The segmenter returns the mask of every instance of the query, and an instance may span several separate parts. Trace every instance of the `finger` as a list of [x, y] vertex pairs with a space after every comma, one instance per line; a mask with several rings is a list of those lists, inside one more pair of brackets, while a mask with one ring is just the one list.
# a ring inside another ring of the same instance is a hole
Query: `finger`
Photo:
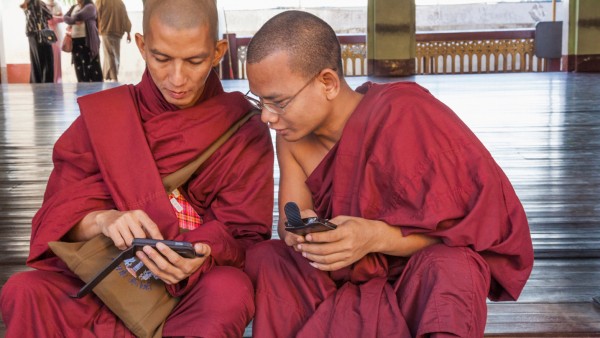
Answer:
[[128, 246], [121, 233], [118, 228], [119, 227], [110, 227], [108, 230], [108, 236], [112, 239], [114, 244], [117, 248], [121, 250], [125, 250]]
[[305, 209], [301, 211], [301, 216], [302, 218], [313, 217], [317, 217], [317, 215], [314, 210], [310, 209]]
[[126, 228], [121, 231], [121, 238], [122, 236], [124, 242], [127, 247], [131, 246], [134, 238], [144, 238], [145, 236], [140, 237], [137, 235], [135, 235], [135, 230], [141, 231], [141, 229], [137, 226], [131, 226], [127, 228]]
[[323, 271], [335, 271], [341, 269], [345, 267], [350, 264], [345, 264], [341, 262], [339, 262], [332, 264], [322, 264], [314, 262], [310, 262], [309, 264], [315, 268], [320, 270]]
[[140, 220], [136, 219], [131, 221], [130, 225], [129, 230], [131, 233], [132, 241], [133, 239], [134, 238], [145, 238], [147, 237], [146, 232], [145, 232]]
[[164, 239], [156, 223], [144, 212], [140, 210], [137, 216], [140, 223], [140, 224], [147, 234], [148, 234], [149, 238], [156, 239]]
[[306, 242], [304, 236], [298, 235], [290, 232], [286, 234], [285, 241], [288, 246], [293, 246], [297, 244]]
[[346, 251], [341, 245], [337, 243], [303, 243], [296, 246], [298, 250], [304, 253], [316, 255], [329, 255], [338, 253]]
[[353, 217], [341, 215], [330, 219], [329, 221], [333, 223], [333, 224], [340, 225], [344, 223], [353, 218]]
[[156, 244], [156, 248], [162, 255], [164, 257], [174, 266], [178, 268], [182, 265], [182, 261], [184, 258], [165, 244], [160, 242]]
[[319, 255], [302, 252], [302, 255], [310, 261], [316, 263], [326, 265], [349, 262], [349, 255], [346, 253], [338, 253], [327, 255]]
[[335, 228], [337, 229], [332, 230], [317, 232], [310, 233], [305, 236], [307, 242], [322, 243], [334, 242], [341, 240], [344, 235], [344, 231], [340, 228]]
[[175, 284], [179, 282], [179, 281], [170, 270], [172, 267], [164, 257], [156, 250], [149, 246], [144, 246], [143, 251], [138, 251], [136, 255], [152, 273], [162, 280], [167, 284]]

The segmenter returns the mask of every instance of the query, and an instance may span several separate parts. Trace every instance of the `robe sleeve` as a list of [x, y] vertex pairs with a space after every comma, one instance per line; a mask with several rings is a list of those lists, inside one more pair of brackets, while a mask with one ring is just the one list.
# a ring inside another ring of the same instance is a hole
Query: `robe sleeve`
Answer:
[[39, 267], [44, 264], [38, 261], [48, 256], [48, 242], [60, 240], [72, 227], [91, 211], [111, 209], [115, 208], [109, 193], [104, 184], [91, 148], [89, 139], [81, 118], [77, 118], [56, 142], [53, 152], [53, 158], [54, 168], [50, 176], [46, 189], [42, 206], [33, 218], [30, 248], [30, 254], [27, 262], [30, 266]]
[[517, 299], [529, 275], [533, 259], [531, 240], [525, 212], [507, 177], [477, 138], [448, 108], [437, 101], [429, 100], [430, 103], [421, 103], [409, 110], [417, 113], [407, 114], [405, 124], [414, 126], [414, 132], [405, 132], [404, 144], [401, 148], [402, 157], [393, 163], [402, 163], [403, 169], [386, 172], [401, 189], [394, 189], [390, 194], [390, 207], [397, 210], [385, 218], [392, 224], [400, 225], [404, 234], [423, 233], [441, 238], [444, 243], [450, 246], [467, 246], [478, 252], [489, 262], [493, 279], [489, 296], [493, 300]]

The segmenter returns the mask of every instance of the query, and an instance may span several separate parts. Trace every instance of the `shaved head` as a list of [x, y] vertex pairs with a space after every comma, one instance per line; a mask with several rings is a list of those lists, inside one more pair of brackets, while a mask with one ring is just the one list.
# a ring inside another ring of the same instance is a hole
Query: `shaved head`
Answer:
[[247, 62], [251, 64], [259, 62], [273, 53], [283, 51], [290, 57], [290, 68], [294, 73], [298, 73], [307, 78], [313, 76], [322, 70], [327, 68], [336, 70], [339, 76], [343, 76], [341, 57], [341, 48], [335, 32], [325, 21], [310, 13], [299, 11], [286, 11], [275, 16], [265, 23], [253, 37], [248, 47], [247, 54]]
[[217, 42], [218, 38], [218, 15], [216, 5], [216, 0], [147, 0], [144, 7], [143, 24], [143, 34], [147, 36], [150, 32], [150, 23], [151, 19], [156, 18], [166, 25], [179, 30], [194, 28], [201, 25], [208, 25], [211, 35]]

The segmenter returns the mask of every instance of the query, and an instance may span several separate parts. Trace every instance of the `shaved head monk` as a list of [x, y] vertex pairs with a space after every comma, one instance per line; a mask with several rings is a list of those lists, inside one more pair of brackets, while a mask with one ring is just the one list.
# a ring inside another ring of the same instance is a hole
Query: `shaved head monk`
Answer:
[[30, 253], [27, 264], [35, 269], [12, 276], [2, 289], [1, 306], [8, 337], [129, 337], [133, 334], [94, 293], [78, 299], [69, 298], [84, 284], [47, 246], [50, 241], [85, 241], [101, 234], [110, 238], [119, 249], [127, 248], [135, 237], [190, 241], [201, 258], [184, 258], [165, 245], [145, 246], [136, 256], [157, 278], [162, 280], [170, 295], [180, 300], [164, 323], [161, 335], [167, 337], [240, 337], [254, 315], [253, 286], [243, 270], [246, 248], [271, 236], [273, 189], [273, 149], [268, 128], [255, 115], [247, 122], [177, 189], [167, 193], [161, 179], [196, 159], [220, 136], [253, 107], [240, 92], [225, 93], [213, 68], [218, 65], [227, 48], [227, 42], [217, 39], [217, 13], [214, 0], [146, 1], [143, 20], [143, 33], [135, 36], [138, 48], [147, 66], [139, 84], [123, 86], [92, 94], [79, 99], [81, 114], [55, 144], [53, 156], [54, 165], [41, 208], [33, 219]]
[[526, 215], [508, 179], [481, 143], [455, 113], [420, 86], [411, 82], [380, 84], [368, 82], [353, 91], [344, 80], [339, 43], [331, 27], [313, 14], [290, 10], [273, 17], [258, 31], [249, 44], [247, 57], [250, 92], [248, 96], [262, 112], [262, 120], [277, 132], [276, 146], [281, 175], [279, 194], [279, 211], [289, 202], [296, 202], [304, 218], [318, 216], [338, 226], [333, 230], [299, 235], [285, 230], [286, 215], [280, 215], [279, 234], [281, 239], [259, 243], [248, 251], [245, 270], [253, 281], [256, 292], [256, 311], [252, 333], [257, 337], [483, 337], [486, 320], [486, 297], [492, 300], [516, 300], [531, 272], [533, 261], [532, 245]]

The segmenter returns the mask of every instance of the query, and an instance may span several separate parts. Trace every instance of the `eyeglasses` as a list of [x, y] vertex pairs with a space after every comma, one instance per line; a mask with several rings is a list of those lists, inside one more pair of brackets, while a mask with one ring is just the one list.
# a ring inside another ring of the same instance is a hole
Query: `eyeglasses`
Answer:
[[314, 81], [321, 72], [320, 70], [316, 75], [311, 78], [305, 85], [292, 96], [288, 99], [286, 103], [282, 105], [274, 103], [268, 103], [262, 102], [262, 99], [249, 95], [253, 95], [250, 90], [244, 95], [247, 100], [252, 104], [253, 104], [256, 109], [261, 110], [266, 109], [271, 113], [280, 115], [285, 113], [285, 109], [293, 100], [295, 98], [306, 88]]

